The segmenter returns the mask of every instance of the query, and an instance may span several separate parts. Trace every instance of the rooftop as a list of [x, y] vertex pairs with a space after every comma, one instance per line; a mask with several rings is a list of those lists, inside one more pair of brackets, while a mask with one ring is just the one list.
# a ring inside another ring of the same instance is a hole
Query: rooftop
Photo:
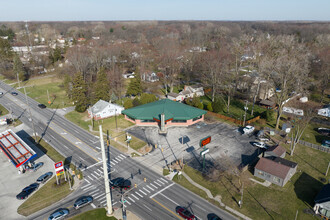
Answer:
[[[279, 157], [268, 157], [266, 158], [260, 158], [260, 159], [255, 167], [256, 169], [261, 170], [265, 172], [280, 178], [285, 179], [285, 178], [290, 170], [290, 168], [295, 168], [290, 165], [294, 164], [297, 165], [297, 164]], [[284, 162], [284, 161], [288, 161], [289, 162]], [[289, 166], [287, 165], [290, 164]]]
[[279, 156], [286, 152], [285, 148], [283, 148], [283, 147], [279, 145], [275, 145], [275, 146], [270, 147], [265, 151], [270, 151], [275, 153], [275, 154]]

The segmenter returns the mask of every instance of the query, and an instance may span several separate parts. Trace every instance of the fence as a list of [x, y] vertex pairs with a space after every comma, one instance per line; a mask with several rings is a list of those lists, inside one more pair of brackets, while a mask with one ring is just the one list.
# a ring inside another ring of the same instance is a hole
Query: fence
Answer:
[[[243, 125], [243, 121], [232, 118], [227, 116], [221, 115], [221, 114], [208, 111], [207, 115], [208, 114], [212, 116], [223, 119], [227, 121], [229, 121], [239, 125]], [[256, 117], [246, 121], [246, 124], [249, 124], [254, 122], [260, 119], [260, 116], [258, 116]]]

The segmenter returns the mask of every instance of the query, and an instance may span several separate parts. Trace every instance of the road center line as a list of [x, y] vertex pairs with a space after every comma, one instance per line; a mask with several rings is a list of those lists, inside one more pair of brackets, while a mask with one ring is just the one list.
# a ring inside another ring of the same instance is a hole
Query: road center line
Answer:
[[165, 209], [174, 215], [181, 220], [184, 220], [182, 218], [171, 210], [169, 209], [165, 206], [156, 200], [152, 198], [152, 200]]
[[169, 185], [161, 190], [150, 196], [150, 198], [154, 198], [153, 197], [167, 189], [173, 185], [175, 184], [173, 183], [170, 185]]

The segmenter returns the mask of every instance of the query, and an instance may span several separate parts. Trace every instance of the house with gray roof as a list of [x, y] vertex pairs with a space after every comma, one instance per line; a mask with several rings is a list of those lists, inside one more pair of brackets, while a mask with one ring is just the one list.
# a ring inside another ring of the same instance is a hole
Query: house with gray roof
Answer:
[[278, 157], [262, 157], [255, 166], [254, 175], [255, 176], [273, 183], [282, 187], [287, 183], [296, 172], [297, 166], [297, 164], [291, 161]]
[[330, 219], [330, 184], [325, 184], [314, 200], [315, 204], [313, 210], [314, 208], [315, 213], [321, 215], [321, 218], [324, 219]]
[[89, 117], [93, 117], [96, 120], [98, 120], [121, 114], [121, 113], [124, 109], [125, 108], [116, 104], [107, 102], [103, 100], [100, 100], [96, 103], [90, 108], [88, 110]]
[[286, 153], [285, 147], [284, 149], [283, 147], [279, 145], [274, 145], [276, 146], [269, 147], [264, 153], [264, 157], [277, 157], [284, 158]]

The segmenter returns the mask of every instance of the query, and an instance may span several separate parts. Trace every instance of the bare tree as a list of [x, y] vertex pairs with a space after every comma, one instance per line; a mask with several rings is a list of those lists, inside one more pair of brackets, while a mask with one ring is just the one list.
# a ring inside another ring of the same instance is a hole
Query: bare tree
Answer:
[[75, 46], [77, 47], [69, 48], [71, 49], [67, 52], [67, 56], [69, 60], [75, 69], [75, 72], [79, 72], [82, 73], [83, 77], [83, 78], [86, 82], [87, 78], [88, 70], [89, 70], [91, 62], [90, 55], [90, 51], [87, 47], [83, 46]]

